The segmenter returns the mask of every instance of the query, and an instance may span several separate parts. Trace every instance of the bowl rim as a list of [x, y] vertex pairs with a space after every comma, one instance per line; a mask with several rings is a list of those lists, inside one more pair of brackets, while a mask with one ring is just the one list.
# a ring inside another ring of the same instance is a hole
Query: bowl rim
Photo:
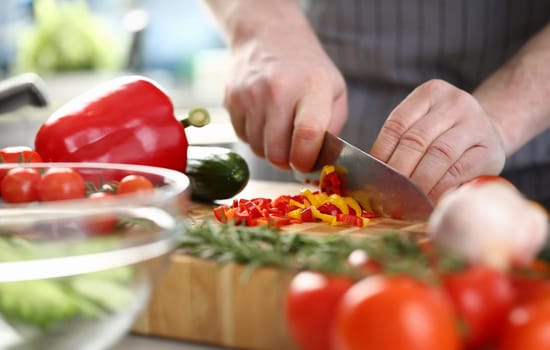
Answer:
[[[35, 168], [66, 167], [81, 169], [100, 169], [118, 170], [155, 175], [163, 178], [166, 185], [158, 187], [151, 193], [133, 193], [109, 197], [109, 201], [91, 201], [85, 198], [80, 199], [20, 204], [1, 203], [0, 208], [0, 229], [12, 225], [31, 224], [39, 219], [52, 220], [110, 213], [114, 210], [139, 217], [153, 220], [158, 225], [158, 231], [146, 237], [123, 237], [105, 251], [49, 257], [35, 257], [37, 259], [0, 261], [0, 283], [64, 277], [104, 270], [131, 265], [164, 255], [175, 249], [180, 236], [184, 231], [184, 221], [181, 213], [171, 214], [156, 205], [169, 202], [188, 192], [190, 185], [189, 178], [184, 174], [175, 170], [151, 166], [115, 163], [79, 162], [57, 162], [49, 163], [0, 163], [0, 170], [15, 167]], [[52, 244], [71, 244], [61, 240]]]
[[[145, 196], [141, 193], [132, 193], [113, 196], [105, 204], [111, 203], [118, 206], [122, 202], [131, 204], [140, 201], [146, 200], [155, 203], [161, 202], [182, 194], [190, 189], [190, 180], [188, 176], [181, 172], [171, 169], [145, 165], [118, 163], [84, 162], [33, 162], [31, 163], [0, 163], [0, 170], [5, 170], [22, 167], [27, 168], [42, 168], [61, 167], [81, 169], [117, 170], [142, 173], [163, 177], [169, 186], [156, 187], [152, 194]], [[79, 198], [79, 199], [39, 202], [40, 207], [55, 208], [80, 205], [85, 208], [97, 206], [98, 202], [91, 202], [85, 198]], [[6, 207], [27, 207], [30, 205], [38, 205], [35, 203], [28, 203], [16, 204], [0, 202], [0, 210]]]
[[19, 282], [44, 279], [67, 277], [117, 268], [132, 265], [162, 256], [170, 252], [176, 247], [179, 240], [180, 233], [183, 229], [182, 224], [163, 210], [156, 208], [147, 208], [156, 219], [162, 230], [154, 239], [138, 244], [97, 252], [47, 258], [40, 258], [28, 260], [0, 262], [0, 283], [9, 282]]

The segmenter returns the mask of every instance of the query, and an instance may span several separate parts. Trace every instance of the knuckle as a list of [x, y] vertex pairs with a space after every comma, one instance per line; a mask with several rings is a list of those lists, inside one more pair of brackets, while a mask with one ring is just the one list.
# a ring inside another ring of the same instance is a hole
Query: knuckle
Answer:
[[275, 103], [281, 103], [282, 99], [287, 91], [292, 87], [292, 84], [288, 82], [284, 79], [271, 79], [269, 84], [265, 84], [265, 89], [267, 98]]
[[403, 134], [400, 141], [401, 145], [406, 147], [411, 150], [418, 152], [423, 152], [428, 149], [429, 145], [428, 141], [420, 134], [414, 131], [410, 131]]
[[436, 141], [429, 146], [428, 151], [429, 154], [440, 161], [441, 163], [446, 164], [452, 164], [450, 170], [456, 166], [460, 166], [460, 162], [456, 161], [457, 155], [455, 149], [449, 144], [445, 142], [441, 141]]
[[308, 142], [316, 140], [319, 136], [323, 134], [324, 130], [316, 123], [302, 123], [297, 125], [296, 125], [294, 129], [293, 138], [300, 142]]
[[449, 83], [443, 80], [439, 79], [430, 79], [421, 85], [420, 88], [424, 90], [429, 93], [431, 93], [448, 90], [451, 86]]
[[406, 124], [402, 120], [401, 112], [396, 108], [391, 114], [384, 124], [382, 128], [382, 132], [388, 136], [393, 139], [398, 139], [406, 132], [407, 128]]
[[446, 183], [450, 184], [451, 183], [458, 183], [460, 179], [464, 178], [467, 169], [465, 164], [460, 160], [458, 160], [452, 164], [447, 171], [446, 178]]
[[[460, 89], [453, 89], [449, 96], [449, 100], [452, 108], [456, 108], [458, 110], [472, 110], [472, 106], [477, 106], [477, 102], [473, 96], [465, 91]], [[470, 115], [470, 113], [465, 113], [466, 115]]]

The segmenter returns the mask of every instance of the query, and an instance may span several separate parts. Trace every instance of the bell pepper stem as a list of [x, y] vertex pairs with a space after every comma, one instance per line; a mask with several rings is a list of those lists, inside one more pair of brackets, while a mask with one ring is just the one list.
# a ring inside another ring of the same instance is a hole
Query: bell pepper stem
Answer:
[[210, 122], [210, 116], [208, 111], [204, 108], [194, 108], [189, 111], [187, 118], [180, 121], [184, 128], [191, 126], [198, 127], [202, 127], [206, 125]]

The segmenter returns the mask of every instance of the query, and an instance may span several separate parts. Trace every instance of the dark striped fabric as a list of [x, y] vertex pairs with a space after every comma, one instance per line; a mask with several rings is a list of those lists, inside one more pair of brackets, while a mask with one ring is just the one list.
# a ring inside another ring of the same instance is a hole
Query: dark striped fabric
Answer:
[[[344, 74], [348, 82], [350, 111], [349, 118], [342, 135], [346, 140], [368, 150], [389, 112], [415, 87], [432, 78], [443, 79], [467, 91], [471, 91], [486, 77], [514, 54], [526, 41], [550, 20], [550, 1], [546, 0], [304, 0], [304, 8], [327, 52]], [[512, 176], [516, 184], [529, 196], [541, 201], [550, 198], [550, 130], [541, 135], [508, 159], [504, 174]]]

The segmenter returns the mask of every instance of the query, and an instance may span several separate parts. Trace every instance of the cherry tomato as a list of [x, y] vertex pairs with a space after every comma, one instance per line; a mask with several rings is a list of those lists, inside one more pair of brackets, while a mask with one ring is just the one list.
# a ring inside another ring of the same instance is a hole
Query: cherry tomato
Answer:
[[128, 175], [122, 178], [118, 186], [116, 194], [121, 194], [137, 192], [146, 191], [152, 190], [154, 187], [151, 181], [145, 177], [140, 175]]
[[13, 146], [0, 149], [0, 163], [21, 163], [42, 162], [41, 156], [35, 151], [29, 147], [23, 146]]
[[38, 199], [37, 190], [37, 185], [40, 179], [40, 174], [36, 169], [30, 168], [23, 168], [19, 167], [9, 170], [2, 180], [1, 185], [2, 199], [8, 203], [25, 203], [34, 201]]
[[290, 331], [295, 341], [302, 350], [331, 350], [331, 337], [335, 311], [339, 301], [346, 291], [352, 286], [353, 282], [351, 279], [341, 276], [331, 276], [320, 273], [304, 271], [297, 274], [290, 283], [286, 299], [286, 316]]
[[464, 337], [466, 348], [473, 349], [485, 348], [494, 343], [505, 318], [515, 301], [515, 293], [509, 278], [503, 273], [489, 267], [478, 265], [474, 265], [462, 271], [444, 276], [443, 281], [444, 288], [452, 300], [458, 315], [465, 327]]
[[69, 168], [51, 167], [43, 174], [37, 185], [38, 196], [41, 201], [49, 201], [73, 199], [83, 198], [85, 195], [85, 183], [81, 175], [77, 172]]
[[453, 313], [452, 306], [440, 289], [428, 286], [421, 282], [405, 276], [388, 276], [378, 275], [365, 278], [358, 282], [347, 291], [342, 299], [336, 315], [334, 335], [336, 349], [343, 350], [388, 349], [405, 349], [416, 350], [445, 349], [450, 350], [460, 348], [460, 340]]
[[[91, 218], [83, 220], [80, 224], [83, 231], [93, 234], [105, 234], [113, 232], [118, 222], [118, 218], [114, 215], [103, 214], [100, 216]], [[109, 198], [114, 196], [112, 194], [104, 192], [97, 192], [89, 195], [87, 199], [97, 201], [102, 201], [109, 200]]]
[[[21, 163], [42, 162], [41, 156], [35, 151], [29, 147], [25, 146], [11, 146], [9, 147], [5, 147], [0, 149], [0, 164], [7, 163]], [[0, 181], [5, 175], [9, 169], [0, 169]]]
[[546, 350], [550, 349], [550, 298], [537, 298], [530, 302], [518, 305], [509, 314], [502, 329], [499, 343], [497, 349], [502, 350], [522, 350], [526, 349], [533, 350]]
[[536, 298], [550, 298], [550, 264], [544, 261], [536, 260], [526, 267], [524, 266], [518, 270], [512, 270], [509, 274], [509, 278], [516, 294], [516, 302], [521, 303], [530, 301]]
[[533, 277], [526, 275], [516, 274], [512, 274], [510, 278], [511, 283], [514, 288], [516, 296], [516, 302], [518, 303], [527, 302], [539, 298], [550, 298], [550, 280], [541, 278]]

